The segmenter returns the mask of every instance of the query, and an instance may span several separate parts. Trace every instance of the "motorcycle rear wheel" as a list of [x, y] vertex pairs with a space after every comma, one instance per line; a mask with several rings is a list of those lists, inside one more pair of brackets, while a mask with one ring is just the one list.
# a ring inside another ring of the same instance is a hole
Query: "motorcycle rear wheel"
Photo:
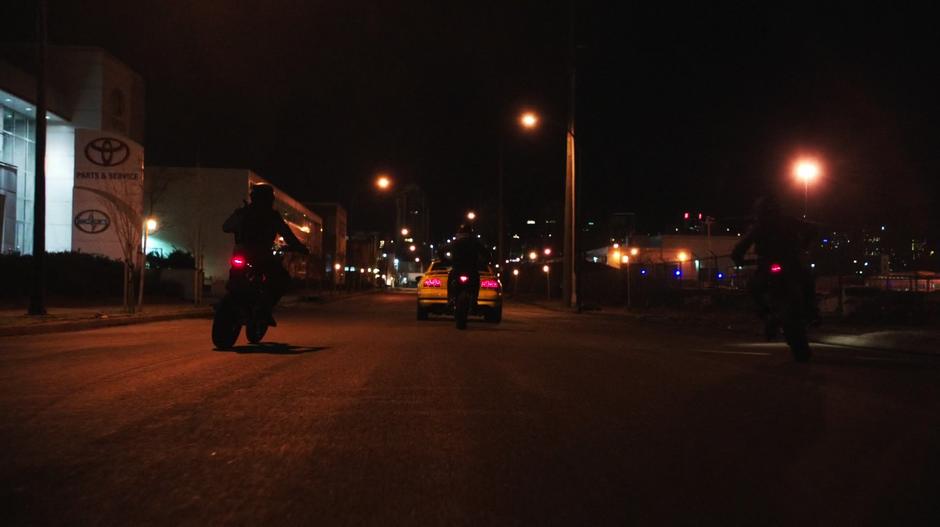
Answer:
[[245, 327], [246, 336], [249, 342], [253, 344], [259, 344], [267, 332], [268, 326], [266, 323], [253, 321], [250, 321]]
[[237, 314], [229, 302], [224, 299], [216, 306], [212, 327], [212, 341], [217, 349], [225, 350], [233, 347], [239, 336], [241, 329]]

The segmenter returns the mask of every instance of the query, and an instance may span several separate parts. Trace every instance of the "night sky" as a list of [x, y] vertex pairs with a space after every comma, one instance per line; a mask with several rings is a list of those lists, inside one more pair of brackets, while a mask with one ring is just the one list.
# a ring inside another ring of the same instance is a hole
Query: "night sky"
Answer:
[[[497, 153], [503, 144], [510, 219], [560, 217], [564, 170], [563, 131], [568, 99], [569, 2], [563, 1], [432, 2], [289, 1], [88, 1], [50, 1], [50, 40], [56, 44], [101, 45], [144, 76], [147, 88], [147, 162], [154, 165], [195, 164], [252, 168], [302, 200], [339, 201], [349, 206], [352, 227], [383, 228], [392, 208], [370, 186], [377, 171], [389, 171], [399, 183], [417, 182], [429, 193], [436, 232], [450, 232], [465, 209], [495, 210]], [[826, 162], [824, 180], [810, 192], [810, 217], [835, 226], [888, 223], [919, 233], [938, 229], [940, 86], [936, 55], [940, 38], [929, 13], [890, 8], [861, 11], [858, 3], [824, 9], [790, 3], [776, 11], [746, 6], [638, 6], [596, 1], [576, 3], [577, 123], [584, 219], [603, 220], [611, 211], [637, 212], [643, 229], [658, 232], [685, 210], [702, 210], [720, 219], [746, 215], [755, 196], [772, 189], [785, 197], [792, 212], [799, 213], [803, 191], [788, 177], [789, 161], [801, 152], [814, 153]], [[522, 133], [513, 121], [522, 108], [538, 110], [549, 122], [536, 133]], [[27, 2], [8, 11], [22, 22], [3, 38], [28, 41], [33, 30]]]

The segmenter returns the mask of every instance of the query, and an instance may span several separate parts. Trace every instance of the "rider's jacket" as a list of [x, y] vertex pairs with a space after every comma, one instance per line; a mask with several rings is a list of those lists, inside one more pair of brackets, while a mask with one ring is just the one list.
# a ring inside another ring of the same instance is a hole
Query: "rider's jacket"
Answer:
[[481, 267], [489, 262], [489, 253], [482, 244], [478, 240], [471, 237], [458, 239], [443, 248], [444, 253], [451, 253], [450, 259], [453, 269], [458, 272], [473, 273], [478, 273]]
[[272, 208], [249, 204], [234, 211], [230, 217], [223, 223], [223, 232], [235, 234], [235, 244], [250, 254], [263, 255], [270, 253], [276, 234], [282, 236], [285, 243], [294, 248], [300, 248], [304, 247], [291, 230], [277, 211]]
[[746, 252], [753, 245], [760, 264], [772, 262], [799, 264], [802, 256], [816, 237], [815, 229], [806, 223], [791, 217], [782, 215], [759, 219], [748, 231], [736, 245], [732, 253], [732, 259], [740, 265]]

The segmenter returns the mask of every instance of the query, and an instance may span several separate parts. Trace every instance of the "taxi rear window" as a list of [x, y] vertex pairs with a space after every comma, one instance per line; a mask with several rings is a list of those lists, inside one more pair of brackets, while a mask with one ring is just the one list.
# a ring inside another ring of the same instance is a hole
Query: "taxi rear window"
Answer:
[[[431, 265], [428, 270], [428, 272], [449, 272], [452, 266], [450, 261], [446, 260], [435, 260]], [[478, 270], [481, 272], [491, 272], [489, 264], [481, 264]]]

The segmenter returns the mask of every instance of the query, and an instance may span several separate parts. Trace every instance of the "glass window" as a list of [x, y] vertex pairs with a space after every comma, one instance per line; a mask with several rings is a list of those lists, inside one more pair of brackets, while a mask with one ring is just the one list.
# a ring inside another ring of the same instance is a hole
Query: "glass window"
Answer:
[[26, 142], [26, 148], [27, 154], [25, 160], [24, 171], [33, 172], [35, 171], [36, 161], [36, 146], [34, 142]]
[[14, 139], [15, 146], [13, 164], [15, 165], [23, 171], [28, 167], [27, 160], [26, 140], [18, 137]]
[[7, 132], [14, 132], [14, 116], [12, 112], [4, 108], [2, 111], [3, 117], [3, 130]]
[[0, 156], [0, 161], [9, 164], [13, 165], [14, 153], [14, 141], [12, 136], [4, 132], [5, 133], [0, 133], [4, 137], [3, 144], [2, 156]]
[[14, 128], [13, 133], [18, 136], [25, 138], [29, 137], [28, 135], [27, 122], [27, 118], [21, 114], [15, 113], [13, 118], [14, 124]]

